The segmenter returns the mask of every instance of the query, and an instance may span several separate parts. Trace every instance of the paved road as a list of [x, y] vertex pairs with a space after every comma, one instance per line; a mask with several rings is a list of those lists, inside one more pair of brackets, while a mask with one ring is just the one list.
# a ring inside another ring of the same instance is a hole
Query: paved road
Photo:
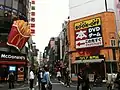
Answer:
[[[72, 85], [70, 86], [72, 87], [66, 87], [62, 84], [59, 82], [55, 80], [52, 80], [53, 89], [51, 90], [76, 90], [76, 86]], [[29, 89], [28, 85], [22, 85], [24, 86], [19, 86], [19, 87], [15, 89], [10, 89], [13, 90], [29, 90]], [[94, 87], [90, 90], [108, 90], [104, 87]], [[8, 87], [8, 85], [4, 86], [2, 86], [2, 89], [0, 86], [0, 90], [9, 90]], [[38, 90], [37, 85], [36, 88], [33, 90]], [[81, 90], [81, 89], [80, 88], [80, 90]]]

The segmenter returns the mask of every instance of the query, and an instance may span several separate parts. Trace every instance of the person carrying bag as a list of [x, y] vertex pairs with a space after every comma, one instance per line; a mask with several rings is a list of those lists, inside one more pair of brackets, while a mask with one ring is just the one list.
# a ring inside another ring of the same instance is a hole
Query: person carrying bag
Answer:
[[44, 67], [45, 73], [44, 71], [43, 78], [41, 81], [42, 86], [42, 90], [52, 90], [52, 85], [50, 79], [49, 71], [48, 67]]

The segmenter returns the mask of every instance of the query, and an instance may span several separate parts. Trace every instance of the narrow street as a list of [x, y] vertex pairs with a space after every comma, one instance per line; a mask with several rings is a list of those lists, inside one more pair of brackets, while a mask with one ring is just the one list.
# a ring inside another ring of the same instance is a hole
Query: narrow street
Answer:
[[[56, 80], [52, 80], [53, 89], [51, 90], [76, 90], [76, 85], [71, 85], [71, 87], [66, 87], [61, 83]], [[22, 84], [20, 85], [16, 85], [16, 88], [14, 89], [10, 89], [13, 90], [29, 90], [29, 85], [26, 85]], [[8, 88], [8, 84], [3, 84], [5, 85], [0, 85], [0, 90], [10, 90]], [[106, 87], [94, 87], [90, 90], [106, 90]], [[37, 86], [35, 86], [34, 90], [39, 90]], [[81, 90], [81, 89], [80, 88], [80, 90]]]

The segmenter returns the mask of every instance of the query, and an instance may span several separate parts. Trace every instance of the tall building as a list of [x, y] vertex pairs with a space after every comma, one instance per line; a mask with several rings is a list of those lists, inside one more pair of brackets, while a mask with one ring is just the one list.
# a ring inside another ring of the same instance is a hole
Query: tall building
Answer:
[[35, 0], [31, 0], [31, 4], [30, 7], [31, 5], [30, 12], [30, 20], [29, 20], [31, 27], [31, 32], [34, 37], [35, 33], [35, 2], [36, 4]]
[[26, 75], [27, 58], [25, 53], [22, 53], [15, 48], [11, 46], [7, 45], [8, 37], [9, 33], [10, 33], [13, 22], [14, 21], [20, 19], [18, 20], [23, 20], [27, 22], [28, 21], [29, 5], [29, 0], [0, 0], [0, 30], [1, 28], [0, 33], [0, 75], [1, 79], [3, 79], [7, 78], [8, 73], [11, 71], [13, 71], [14, 72], [16, 76], [15, 76], [17, 81], [23, 81], [25, 79]]

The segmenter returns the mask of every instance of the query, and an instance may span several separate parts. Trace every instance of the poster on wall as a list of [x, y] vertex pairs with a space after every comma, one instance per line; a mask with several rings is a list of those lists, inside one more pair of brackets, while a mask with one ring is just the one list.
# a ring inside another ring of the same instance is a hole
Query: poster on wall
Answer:
[[102, 34], [101, 22], [101, 18], [97, 17], [98, 18], [95, 18], [83, 21], [78, 22], [74, 24], [75, 34], [75, 39], [76, 49], [83, 48], [85, 48], [97, 46], [102, 46], [103, 45]]

